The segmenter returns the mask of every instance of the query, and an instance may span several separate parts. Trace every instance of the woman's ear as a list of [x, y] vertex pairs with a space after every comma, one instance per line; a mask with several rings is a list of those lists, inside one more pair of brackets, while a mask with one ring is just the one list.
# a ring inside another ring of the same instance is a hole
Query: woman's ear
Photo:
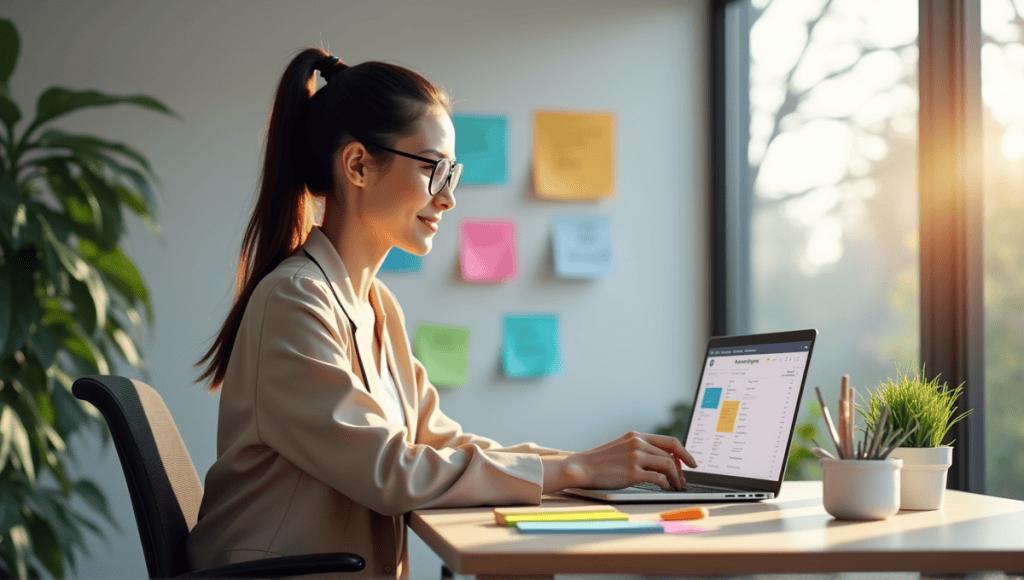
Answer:
[[369, 158], [368, 152], [361, 142], [356, 141], [352, 141], [343, 148], [335, 158], [335, 175], [341, 176], [343, 180], [357, 187], [365, 187], [367, 180], [366, 171]]

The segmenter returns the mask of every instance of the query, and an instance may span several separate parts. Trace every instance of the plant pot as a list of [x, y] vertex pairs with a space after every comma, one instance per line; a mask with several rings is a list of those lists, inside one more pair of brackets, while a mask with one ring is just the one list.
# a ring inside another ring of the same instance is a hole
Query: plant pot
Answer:
[[882, 520], [894, 515], [900, 508], [900, 487], [902, 460], [896, 459], [872, 460], [835, 459], [821, 458], [823, 477], [823, 502], [825, 510], [837, 519], [856, 520]]
[[952, 463], [952, 446], [920, 448], [901, 447], [893, 450], [889, 457], [902, 459], [904, 463], [901, 486], [901, 509], [914, 510], [934, 510], [942, 508], [946, 486], [948, 470]]

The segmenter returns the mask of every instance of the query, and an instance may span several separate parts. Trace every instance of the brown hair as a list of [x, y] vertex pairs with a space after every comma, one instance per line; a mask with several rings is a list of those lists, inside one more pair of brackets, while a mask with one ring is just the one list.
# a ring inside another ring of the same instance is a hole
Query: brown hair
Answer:
[[[324, 195], [333, 189], [333, 159], [336, 152], [354, 139], [360, 142], [385, 167], [393, 157], [376, 145], [391, 146], [397, 139], [412, 133], [416, 122], [432, 107], [440, 107], [451, 114], [448, 96], [420, 75], [401, 66], [372, 61], [350, 67], [318, 48], [308, 48], [298, 53], [288, 65], [278, 85], [266, 132], [265, 156], [258, 196], [243, 239], [236, 277], [236, 293], [233, 305], [212, 346], [195, 365], [205, 368], [197, 381], [211, 380], [209, 388], [212, 393], [221, 386], [246, 306], [259, 281], [303, 244], [315, 223], [315, 194]], [[319, 70], [329, 81], [317, 92], [314, 73]]]

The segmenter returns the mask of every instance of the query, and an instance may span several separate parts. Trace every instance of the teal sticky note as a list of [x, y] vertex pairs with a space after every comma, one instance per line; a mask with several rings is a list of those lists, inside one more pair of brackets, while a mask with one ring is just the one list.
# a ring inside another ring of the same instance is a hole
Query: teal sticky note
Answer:
[[611, 272], [613, 268], [612, 243], [609, 221], [605, 216], [557, 216], [553, 222], [552, 241], [553, 256], [556, 274], [563, 278], [589, 278], [602, 276]]
[[389, 252], [384, 261], [380, 269], [381, 272], [392, 272], [407, 273], [420, 272], [422, 269], [422, 257], [404, 251], [394, 246]]
[[508, 122], [506, 117], [501, 116], [454, 114], [452, 119], [456, 135], [456, 160], [464, 165], [460, 184], [508, 184]]
[[558, 318], [554, 315], [509, 315], [504, 317], [503, 330], [502, 364], [505, 374], [511, 378], [529, 378], [557, 374], [560, 369], [560, 351], [558, 325]]

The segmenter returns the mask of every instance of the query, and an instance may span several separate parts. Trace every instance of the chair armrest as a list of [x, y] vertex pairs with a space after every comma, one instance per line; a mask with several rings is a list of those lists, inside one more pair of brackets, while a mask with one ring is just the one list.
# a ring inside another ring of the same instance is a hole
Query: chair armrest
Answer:
[[200, 570], [195, 570], [176, 577], [178, 578], [276, 578], [300, 575], [324, 573], [361, 571], [365, 566], [365, 560], [356, 554], [346, 553], [317, 554], [277, 557], [237, 563]]

